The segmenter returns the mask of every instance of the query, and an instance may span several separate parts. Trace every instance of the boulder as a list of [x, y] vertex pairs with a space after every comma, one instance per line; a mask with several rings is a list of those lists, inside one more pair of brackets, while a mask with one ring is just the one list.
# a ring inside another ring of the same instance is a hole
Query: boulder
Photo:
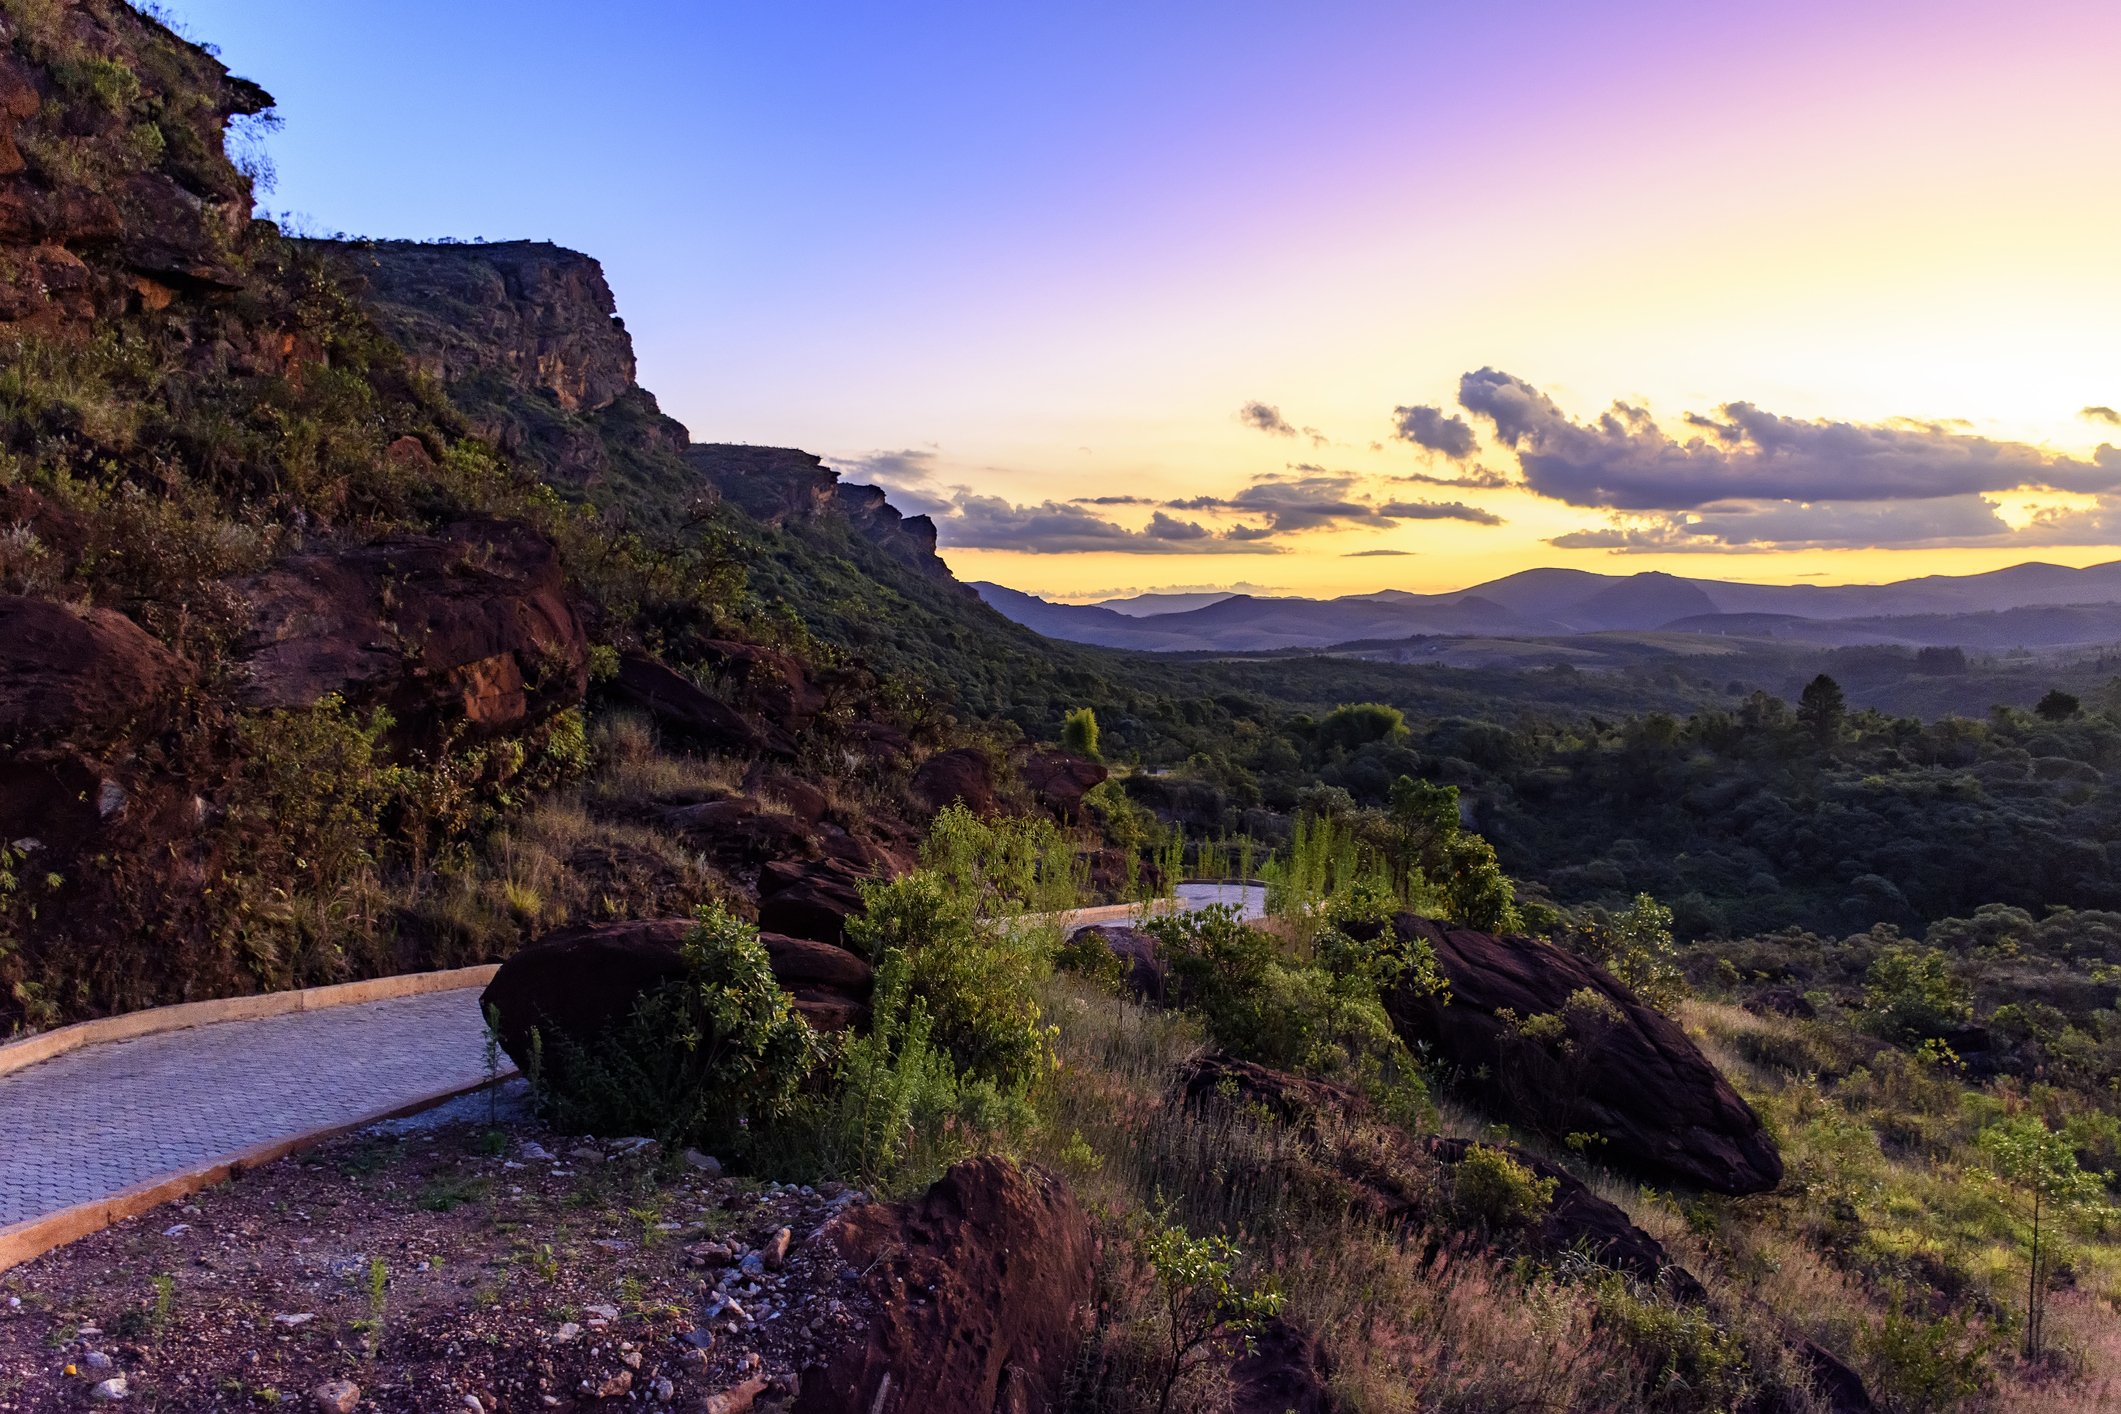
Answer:
[[1073, 933], [1075, 940], [1093, 939], [1105, 946], [1124, 966], [1123, 980], [1131, 993], [1139, 1000], [1161, 1005], [1166, 997], [1167, 971], [1154, 936], [1142, 929], [1123, 924], [1087, 925]]
[[692, 646], [707, 669], [728, 684], [732, 695], [742, 706], [791, 733], [806, 729], [826, 704], [824, 695], [810, 681], [806, 668], [791, 654], [760, 645], [708, 639]]
[[809, 863], [782, 860], [769, 864], [760, 872], [758, 914], [762, 929], [837, 945], [845, 943], [845, 921], [864, 911], [860, 893], [861, 876], [843, 864], [830, 860]]
[[354, 705], [388, 707], [403, 730], [417, 737], [438, 737], [459, 726], [485, 734], [519, 728], [581, 701], [586, 687], [588, 640], [566, 597], [560, 559], [553, 543], [527, 524], [473, 520], [436, 533], [298, 555], [236, 585], [252, 606], [252, 623], [235, 652], [250, 674], [239, 698], [253, 708], [303, 708], [335, 693]]
[[1267, 1320], [1237, 1351], [1229, 1371], [1229, 1414], [1331, 1414], [1338, 1406], [1330, 1394], [1328, 1369], [1316, 1341], [1281, 1317]]
[[[533, 1027], [584, 1044], [625, 1021], [645, 992], [686, 976], [681, 947], [694, 921], [673, 918], [578, 925], [558, 930], [522, 948], [505, 962], [482, 994], [481, 1004], [498, 1012], [501, 1045], [519, 1066], [527, 1064]], [[821, 944], [762, 932], [759, 938], [767, 950], [777, 980], [792, 995], [798, 1011], [822, 1029], [838, 1029], [865, 1017], [872, 977], [869, 965], [853, 954]], [[548, 1046], [543, 1062], [549, 1067], [554, 1059]]]
[[1084, 796], [1107, 778], [1107, 770], [1102, 764], [1068, 752], [1042, 748], [1030, 754], [1021, 764], [1021, 774], [1041, 806], [1063, 819], [1073, 819], [1079, 814]]
[[679, 673], [648, 655], [629, 651], [621, 656], [619, 670], [607, 691], [614, 700], [647, 713], [666, 737], [709, 751], [746, 754], [764, 751], [768, 746], [767, 734], [736, 710]]
[[754, 797], [738, 796], [678, 807], [663, 811], [662, 823], [691, 846], [725, 868], [754, 867], [773, 859], [815, 857], [819, 847], [809, 828], [793, 816], [768, 808]]
[[150, 714], [182, 681], [184, 673], [177, 657], [124, 615], [105, 609], [80, 609], [41, 599], [0, 595], [0, 745], [46, 744], [78, 736], [83, 731], [105, 731]]
[[1088, 1219], [1060, 1179], [995, 1156], [960, 1162], [920, 1198], [897, 1204], [867, 1204], [845, 1211], [822, 1235], [857, 1276], [858, 1288], [876, 1310], [868, 1324], [817, 1353], [818, 1364], [803, 1373], [792, 1414], [830, 1414], [877, 1409], [916, 1410], [924, 1414], [1045, 1414], [1058, 1409], [1067, 1373], [1086, 1335], [1096, 1290], [1096, 1243]]
[[939, 811], [955, 803], [960, 803], [977, 815], [991, 815], [997, 806], [993, 765], [987, 753], [978, 747], [961, 747], [932, 755], [916, 769], [909, 784], [909, 792], [914, 801], [930, 811]]
[[[1385, 1003], [1396, 1030], [1410, 1046], [1425, 1047], [1510, 1118], [1558, 1133], [1589, 1132], [1604, 1138], [1598, 1158], [1658, 1180], [1735, 1195], [1771, 1190], [1783, 1176], [1779, 1152], [1751, 1108], [1673, 1020], [1643, 1003], [1600, 966], [1538, 938], [1478, 933], [1402, 913], [1392, 924], [1401, 938], [1428, 941], [1449, 984], [1448, 1002], [1409, 985], [1389, 993]], [[1568, 1014], [1573, 994], [1587, 991], [1600, 999], [1602, 1014], [1571, 1025], [1565, 1041], [1527, 1039], [1510, 1023], [1545, 1014]]]
[[[1189, 1105], [1235, 1104], [1264, 1111], [1317, 1145], [1319, 1156], [1347, 1187], [1354, 1208], [1370, 1221], [1387, 1226], [1452, 1226], [1448, 1203], [1452, 1172], [1474, 1142], [1435, 1134], [1414, 1139], [1377, 1118], [1366, 1099], [1345, 1087], [1213, 1054], [1194, 1062], [1182, 1080], [1182, 1092]], [[1570, 1172], [1512, 1145], [1500, 1145], [1511, 1157], [1556, 1188], [1541, 1219], [1520, 1232], [1489, 1234], [1488, 1241], [1548, 1260], [1575, 1251], [1689, 1302], [1706, 1295], [1697, 1278], [1673, 1262], [1658, 1240], [1634, 1224], [1623, 1209], [1598, 1196]]]

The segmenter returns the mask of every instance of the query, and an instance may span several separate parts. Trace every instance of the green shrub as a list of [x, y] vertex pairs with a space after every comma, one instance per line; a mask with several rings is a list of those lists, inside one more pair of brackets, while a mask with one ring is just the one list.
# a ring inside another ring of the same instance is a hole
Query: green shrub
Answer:
[[1063, 718], [1061, 729], [1061, 744], [1066, 750], [1093, 760], [1099, 759], [1099, 726], [1094, 710], [1086, 706], [1069, 710]]
[[1954, 973], [1949, 956], [1939, 950], [1911, 944], [1890, 945], [1871, 963], [1866, 976], [1864, 1004], [1870, 1029], [1891, 1039], [1912, 1041], [1934, 1036], [1968, 1022], [1973, 1012], [1970, 992]]
[[1477, 1144], [1469, 1147], [1461, 1160], [1451, 1168], [1450, 1209], [1459, 1222], [1490, 1231], [1503, 1231], [1533, 1225], [1545, 1214], [1559, 1185], [1556, 1177], [1541, 1177], [1503, 1148]]
[[1049, 1062], [1050, 1036], [1042, 1024], [1035, 990], [1049, 972], [1050, 960], [1037, 931], [982, 917], [975, 911], [977, 892], [951, 886], [940, 873], [925, 869], [888, 883], [864, 886], [864, 915], [848, 920], [848, 941], [883, 967], [902, 959], [911, 998], [925, 1007], [935, 1043], [946, 1051], [960, 1075], [992, 1084], [1002, 1093], [1021, 1094], [1044, 1072]]
[[561, 1131], [654, 1136], [667, 1146], [696, 1145], [741, 1154], [748, 1144], [747, 1129], [785, 1116], [820, 1056], [819, 1041], [776, 982], [756, 929], [717, 906], [704, 907], [682, 947], [686, 976], [646, 993], [624, 1023], [593, 1042], [536, 1033], [530, 1077], [546, 1120]]

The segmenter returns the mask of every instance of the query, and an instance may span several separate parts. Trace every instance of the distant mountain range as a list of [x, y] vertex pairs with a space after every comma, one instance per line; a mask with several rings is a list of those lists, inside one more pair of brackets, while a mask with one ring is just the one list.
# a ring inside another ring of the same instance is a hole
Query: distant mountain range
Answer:
[[986, 602], [1011, 619], [1050, 637], [1104, 646], [1155, 651], [1240, 651], [1305, 648], [1423, 636], [1549, 638], [1604, 633], [1678, 633], [1822, 645], [1887, 644], [1991, 649], [2090, 646], [2121, 642], [2121, 561], [2077, 569], [2036, 562], [1969, 576], [1931, 576], [1877, 585], [1757, 585], [1649, 572], [1621, 576], [1558, 568], [1525, 571], [1458, 591], [1426, 594], [1397, 590], [1327, 599], [1229, 594], [1144, 595], [1092, 604], [1062, 604], [984, 581], [972, 586]]

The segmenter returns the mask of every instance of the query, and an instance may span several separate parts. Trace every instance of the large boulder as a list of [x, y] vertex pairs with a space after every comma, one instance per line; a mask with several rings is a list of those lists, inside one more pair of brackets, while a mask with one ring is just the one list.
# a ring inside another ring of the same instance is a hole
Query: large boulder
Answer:
[[[1342, 1086], [1215, 1054], [1196, 1060], [1182, 1078], [1182, 1092], [1191, 1106], [1230, 1105], [1269, 1115], [1315, 1145], [1320, 1158], [1346, 1186], [1352, 1207], [1369, 1221], [1388, 1227], [1450, 1227], [1457, 1222], [1450, 1210], [1455, 1171], [1475, 1142], [1441, 1135], [1410, 1137], [1378, 1118], [1364, 1097]], [[1624, 1210], [1600, 1197], [1570, 1172], [1513, 1145], [1488, 1145], [1501, 1148], [1538, 1178], [1554, 1182], [1553, 1198], [1537, 1220], [1518, 1231], [1487, 1234], [1490, 1243], [1547, 1260], [1576, 1252], [1690, 1302], [1706, 1295], [1697, 1279], [1675, 1263], [1656, 1239], [1633, 1223]]]
[[647, 713], [666, 737], [709, 751], [745, 754], [763, 751], [769, 746], [767, 733], [729, 705], [700, 688], [696, 683], [648, 655], [629, 651], [620, 657], [619, 671], [607, 690], [614, 700]]
[[857, 1289], [875, 1311], [866, 1325], [818, 1353], [818, 1363], [804, 1372], [792, 1414], [843, 1414], [847, 1411], [916, 1410], [924, 1414], [1041, 1414], [1058, 1409], [1067, 1371], [1080, 1352], [1096, 1291], [1096, 1244], [1088, 1218], [1056, 1177], [994, 1156], [961, 1162], [917, 1200], [852, 1208], [835, 1220], [823, 1235], [857, 1276]]
[[735, 796], [706, 802], [673, 807], [663, 812], [661, 823], [692, 847], [726, 869], [755, 867], [772, 860], [814, 857], [820, 850], [812, 829], [793, 815], [770, 808], [753, 796]]
[[403, 729], [416, 736], [439, 736], [461, 726], [482, 734], [517, 729], [581, 701], [586, 687], [589, 641], [567, 598], [557, 549], [549, 539], [523, 523], [490, 520], [456, 523], [441, 532], [296, 555], [236, 586], [252, 605], [252, 622], [236, 651], [249, 676], [239, 695], [247, 706], [302, 709], [333, 693], [354, 705], [388, 707]]
[[846, 919], [860, 915], [865, 908], [859, 891], [864, 876], [848, 864], [830, 858], [814, 862], [776, 860], [761, 869], [758, 882], [758, 916], [763, 929], [836, 945], [844, 944]]
[[80, 609], [41, 599], [0, 595], [0, 747], [43, 744], [115, 728], [153, 712], [182, 681], [182, 668], [175, 655], [122, 614], [106, 609]]
[[[482, 995], [481, 1004], [497, 1013], [500, 1044], [520, 1066], [529, 1063], [532, 1029], [586, 1044], [624, 1022], [644, 995], [658, 986], [685, 977], [682, 943], [694, 925], [691, 919], [673, 918], [588, 924], [559, 929], [523, 948], [505, 961]], [[820, 1029], [838, 1029], [865, 1017], [872, 976], [868, 963], [840, 948], [761, 932], [777, 981], [791, 994], [798, 1011]]]
[[1040, 748], [1025, 758], [1019, 767], [1022, 777], [1041, 806], [1064, 819], [1073, 819], [1079, 814], [1084, 796], [1107, 778], [1107, 769], [1098, 762], [1060, 750]]
[[909, 795], [928, 811], [940, 811], [954, 803], [960, 803], [977, 815], [992, 815], [997, 805], [993, 764], [987, 753], [978, 747], [963, 747], [933, 754], [916, 769], [909, 784]]
[[[1401, 938], [1426, 940], [1450, 986], [1448, 1000], [1406, 984], [1386, 996], [1387, 1011], [1403, 1040], [1428, 1050], [1511, 1118], [1558, 1133], [1586, 1132], [1603, 1138], [1596, 1157], [1656, 1179], [1733, 1195], [1772, 1190], [1783, 1176], [1779, 1152], [1752, 1109], [1674, 1021], [1639, 1000], [1601, 967], [1538, 938], [1481, 933], [1402, 914], [1392, 924]], [[1522, 1023], [1544, 1015], [1563, 1022], [1527, 1031]]]

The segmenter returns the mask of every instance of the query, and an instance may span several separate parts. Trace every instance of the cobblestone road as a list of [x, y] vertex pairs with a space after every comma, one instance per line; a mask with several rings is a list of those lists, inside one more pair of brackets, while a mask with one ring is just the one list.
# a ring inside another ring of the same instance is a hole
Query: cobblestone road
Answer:
[[123, 1190], [150, 1179], [236, 1154], [260, 1144], [342, 1124], [484, 1078], [484, 1032], [475, 987], [197, 1028], [87, 1047], [0, 1078], [0, 1227]]

